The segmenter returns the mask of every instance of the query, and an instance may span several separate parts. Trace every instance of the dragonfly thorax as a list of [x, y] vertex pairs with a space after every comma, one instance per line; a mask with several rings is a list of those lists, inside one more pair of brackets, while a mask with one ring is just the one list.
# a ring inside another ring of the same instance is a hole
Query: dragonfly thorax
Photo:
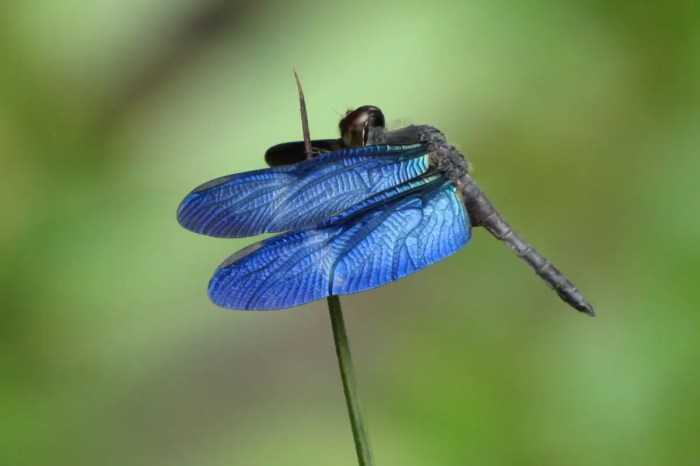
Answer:
[[388, 130], [385, 126], [385, 117], [377, 106], [366, 105], [347, 112], [339, 124], [341, 139], [346, 147], [361, 147], [367, 145], [407, 145], [419, 143], [425, 144], [430, 154], [431, 171], [441, 172], [459, 186], [459, 180], [469, 172], [469, 164], [453, 145], [448, 143], [443, 133], [437, 128], [427, 125], [410, 125], [406, 127], [394, 130]]
[[430, 154], [430, 162], [432, 170], [444, 173], [447, 178], [458, 184], [458, 180], [469, 173], [469, 164], [462, 154], [452, 145], [447, 142], [443, 133], [435, 127], [427, 125], [412, 125], [396, 130], [388, 130], [383, 127], [369, 128], [367, 145], [381, 144], [398, 145], [425, 143]]

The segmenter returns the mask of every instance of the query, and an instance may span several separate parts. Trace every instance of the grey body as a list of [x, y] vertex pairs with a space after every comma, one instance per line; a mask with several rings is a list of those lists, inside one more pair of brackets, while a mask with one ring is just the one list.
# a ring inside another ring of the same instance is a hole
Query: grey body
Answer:
[[441, 172], [457, 186], [467, 209], [471, 225], [475, 227], [482, 226], [498, 239], [504, 242], [522, 259], [566, 302], [579, 311], [594, 316], [595, 312], [583, 295], [570, 280], [515, 232], [495, 208], [492, 203], [470, 176], [468, 163], [464, 156], [452, 145], [447, 142], [443, 134], [436, 128], [426, 125], [412, 125], [396, 130], [388, 130], [383, 127], [367, 127], [366, 144], [370, 145], [381, 144], [401, 145], [422, 142], [428, 144], [431, 155], [431, 165], [433, 169]]

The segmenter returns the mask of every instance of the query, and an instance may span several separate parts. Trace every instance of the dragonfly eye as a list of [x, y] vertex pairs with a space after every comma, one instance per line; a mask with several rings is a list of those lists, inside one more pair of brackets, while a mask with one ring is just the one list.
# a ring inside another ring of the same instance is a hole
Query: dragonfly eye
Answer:
[[339, 126], [340, 131], [343, 142], [347, 147], [362, 147], [367, 143], [368, 131], [371, 128], [385, 127], [385, 120], [383, 114], [379, 108], [374, 106], [363, 106], [347, 112], [345, 117], [340, 121]]

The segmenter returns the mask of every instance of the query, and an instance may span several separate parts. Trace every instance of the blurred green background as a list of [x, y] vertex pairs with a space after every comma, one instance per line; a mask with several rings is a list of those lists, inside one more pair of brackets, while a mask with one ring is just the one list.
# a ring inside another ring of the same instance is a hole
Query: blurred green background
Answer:
[[342, 298], [376, 465], [700, 465], [700, 311], [700, 217], [697, 178], [700, 165], [700, 3], [694, 0], [657, 3], [616, 1], [446, 2], [374, 2], [174, 0], [35, 1], [3, 0], [0, 13], [0, 465], [356, 465], [324, 302], [280, 312], [248, 313], [223, 310], [209, 303], [204, 290], [213, 270], [225, 257], [253, 240], [221, 240], [190, 234], [175, 222], [175, 208], [188, 190], [212, 177], [262, 167], [265, 148], [301, 136], [293, 67], [299, 71], [305, 88], [313, 137], [332, 137], [344, 110], [364, 104], [380, 105], [394, 127], [410, 123], [433, 123], [470, 158], [476, 179], [512, 224], [581, 288], [600, 314], [593, 320], [571, 310], [501, 244], [479, 229], [466, 249], [423, 272], [371, 292]]

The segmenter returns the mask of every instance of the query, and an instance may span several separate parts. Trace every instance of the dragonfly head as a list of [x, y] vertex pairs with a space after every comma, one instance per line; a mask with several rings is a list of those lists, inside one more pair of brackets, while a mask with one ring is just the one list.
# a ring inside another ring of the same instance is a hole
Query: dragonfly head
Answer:
[[385, 124], [384, 116], [382, 112], [378, 107], [372, 106], [361, 106], [354, 110], [349, 110], [339, 124], [339, 127], [343, 144], [348, 147], [361, 147], [367, 144], [370, 129], [379, 128], [384, 128]]

